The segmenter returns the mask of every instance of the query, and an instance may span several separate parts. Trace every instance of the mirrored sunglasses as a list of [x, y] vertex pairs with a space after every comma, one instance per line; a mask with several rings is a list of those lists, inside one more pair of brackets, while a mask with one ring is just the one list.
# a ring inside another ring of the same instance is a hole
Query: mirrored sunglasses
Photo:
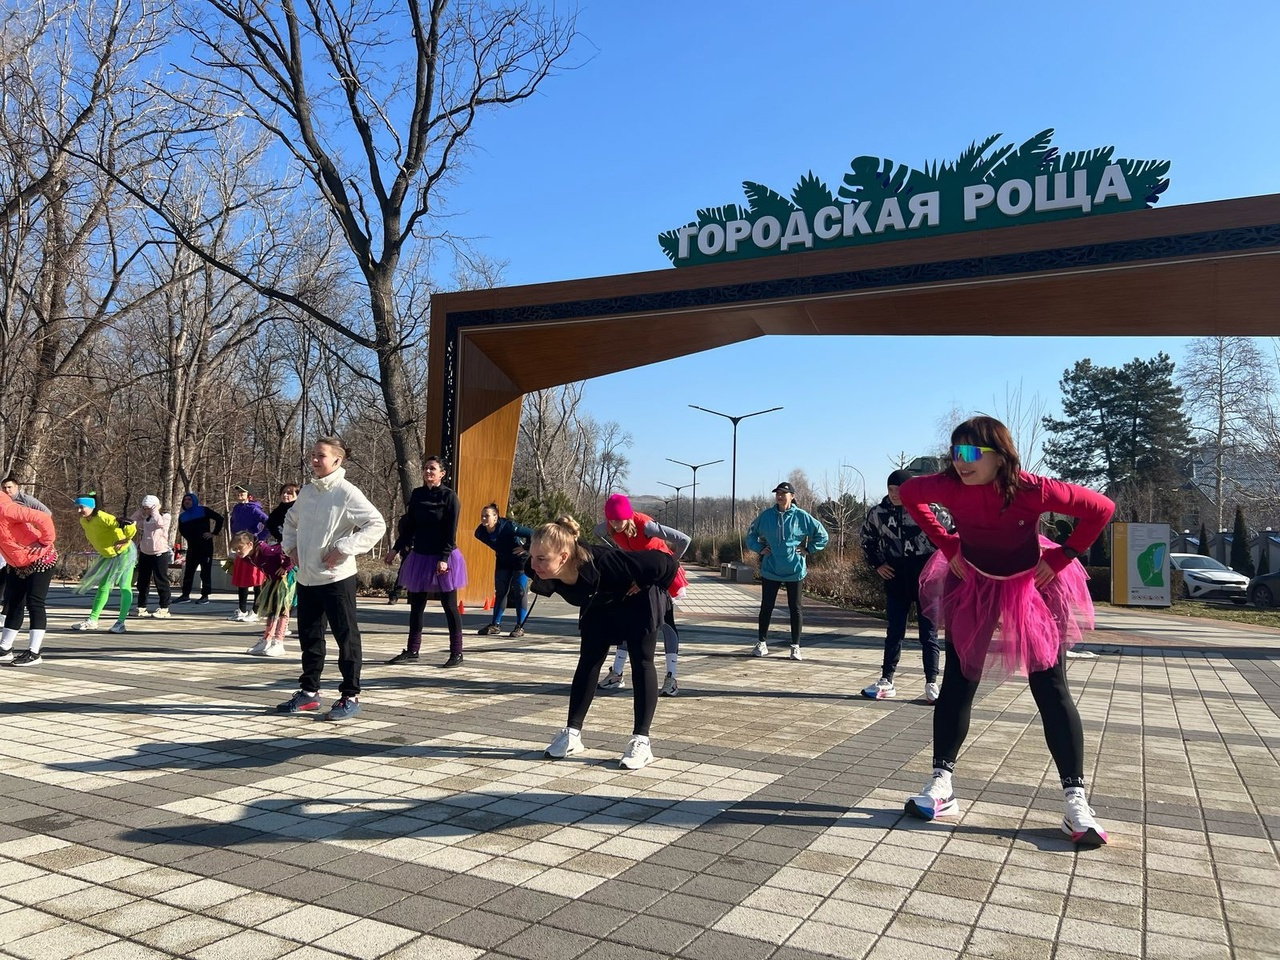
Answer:
[[952, 460], [968, 463], [973, 463], [979, 461], [985, 453], [996, 453], [995, 448], [968, 444], [957, 444], [952, 446], [951, 453]]

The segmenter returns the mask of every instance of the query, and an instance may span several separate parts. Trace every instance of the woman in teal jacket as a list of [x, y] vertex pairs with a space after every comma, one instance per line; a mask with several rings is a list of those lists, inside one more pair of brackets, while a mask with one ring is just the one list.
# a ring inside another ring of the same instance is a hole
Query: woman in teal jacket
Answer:
[[829, 539], [827, 531], [817, 519], [794, 503], [794, 487], [788, 482], [781, 482], [774, 490], [776, 504], [762, 512], [753, 522], [747, 531], [746, 546], [761, 556], [762, 597], [758, 623], [758, 639], [753, 649], [753, 655], [761, 657], [768, 655], [766, 636], [779, 589], [785, 584], [790, 617], [791, 635], [790, 660], [801, 660], [800, 637], [802, 628], [801, 583], [807, 572], [806, 556], [823, 550]]

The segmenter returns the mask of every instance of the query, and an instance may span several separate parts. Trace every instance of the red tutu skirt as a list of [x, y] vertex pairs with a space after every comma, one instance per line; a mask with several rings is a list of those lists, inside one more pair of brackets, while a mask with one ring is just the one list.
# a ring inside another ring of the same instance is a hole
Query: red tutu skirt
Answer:
[[[969, 564], [965, 580], [954, 576], [942, 551], [936, 551], [920, 575], [920, 608], [923, 614], [945, 629], [948, 653], [958, 657], [963, 675], [973, 682], [985, 676], [1002, 679], [1012, 674], [1023, 675], [1048, 669], [1057, 663], [1063, 646], [1070, 648], [1094, 627], [1094, 612], [1087, 585], [1088, 576], [1080, 562], [1073, 561], [1043, 588], [1034, 585], [1035, 569], [1003, 578], [988, 575]], [[1041, 536], [1042, 550], [1056, 545]]]
[[249, 588], [262, 585], [266, 580], [265, 572], [252, 563], [248, 559], [236, 556], [233, 560], [231, 583], [234, 588]]

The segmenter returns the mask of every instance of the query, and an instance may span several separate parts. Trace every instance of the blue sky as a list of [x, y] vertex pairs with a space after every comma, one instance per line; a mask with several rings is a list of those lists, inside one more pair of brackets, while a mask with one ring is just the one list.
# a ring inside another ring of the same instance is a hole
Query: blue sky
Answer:
[[[1172, 160], [1171, 184], [1160, 206], [1279, 192], [1280, 3], [1083, 3], [1037, 7], [1024, 3], [684, 2], [584, 3], [576, 68], [549, 79], [536, 99], [484, 119], [449, 200], [451, 228], [506, 265], [505, 283], [520, 284], [672, 268], [655, 240], [659, 232], [689, 222], [696, 208], [742, 201], [741, 181], [751, 179], [784, 190], [810, 170], [836, 186], [856, 155], [871, 154], [914, 165], [955, 157], [973, 140], [996, 132], [1018, 142], [1050, 126], [1062, 151], [1115, 145], [1118, 156]], [[1021, 386], [1025, 403], [1038, 396], [1056, 414], [1063, 370], [1082, 357], [1113, 366], [1163, 350], [1180, 362], [1187, 341], [1174, 338], [1055, 338], [765, 338], [589, 382], [585, 406], [600, 421], [616, 420], [633, 435], [629, 493], [671, 493], [658, 482], [687, 483], [691, 472], [664, 458], [697, 463], [724, 457], [727, 463], [699, 470], [699, 495], [728, 495], [731, 430], [728, 422], [687, 408], [690, 402], [736, 415], [778, 405], [786, 410], [744, 422], [738, 431], [738, 496], [761, 494], [798, 466], [815, 485], [835, 484], [841, 463], [861, 469], [871, 495], [879, 495], [896, 455], [932, 452], [952, 411], [1005, 414], [1005, 394]]]

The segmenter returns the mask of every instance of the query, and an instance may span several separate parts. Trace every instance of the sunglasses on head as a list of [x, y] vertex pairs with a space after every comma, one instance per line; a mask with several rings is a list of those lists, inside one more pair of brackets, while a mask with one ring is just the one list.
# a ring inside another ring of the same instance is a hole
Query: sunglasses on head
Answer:
[[970, 444], [957, 444], [952, 446], [951, 451], [952, 460], [968, 463], [973, 463], [979, 461], [985, 453], [996, 453], [995, 448]]

